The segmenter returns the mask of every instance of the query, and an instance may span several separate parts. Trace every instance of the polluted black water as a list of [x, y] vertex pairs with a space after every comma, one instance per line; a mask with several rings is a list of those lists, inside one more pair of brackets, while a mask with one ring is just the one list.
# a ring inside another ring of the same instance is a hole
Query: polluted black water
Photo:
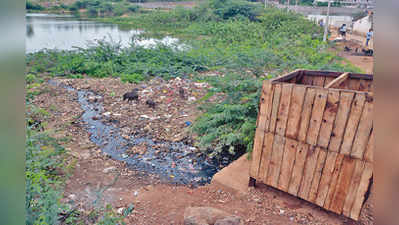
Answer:
[[[154, 141], [151, 137], [147, 137], [132, 135], [127, 139], [121, 136], [120, 128], [116, 127], [117, 121], [105, 122], [108, 116], [104, 111], [101, 101], [102, 97], [88, 90], [76, 90], [72, 87], [59, 84], [53, 80], [48, 83], [68, 90], [72, 92], [77, 92], [79, 104], [84, 111], [81, 118], [85, 125], [90, 135], [90, 140], [94, 143], [99, 146], [101, 150], [112, 158], [126, 163], [130, 169], [132, 169], [157, 175], [162, 180], [170, 183], [197, 186], [206, 184], [210, 182], [213, 176], [220, 168], [220, 164], [227, 165], [232, 159], [225, 158], [222, 162], [208, 159], [205, 154], [198, 154], [195, 147], [186, 144], [182, 142]], [[146, 150], [143, 154], [128, 154], [128, 150], [135, 146], [145, 146]]]

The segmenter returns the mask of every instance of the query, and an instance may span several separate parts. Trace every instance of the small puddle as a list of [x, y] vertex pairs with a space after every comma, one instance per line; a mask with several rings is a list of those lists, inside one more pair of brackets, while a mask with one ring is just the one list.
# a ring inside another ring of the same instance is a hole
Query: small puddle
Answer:
[[[225, 158], [221, 163], [215, 160], [209, 161], [205, 155], [198, 156], [195, 147], [186, 144], [182, 142], [154, 141], [152, 137], [142, 137], [131, 135], [129, 141], [120, 135], [120, 129], [113, 124], [119, 121], [108, 122], [104, 123], [101, 119], [104, 119], [104, 109], [100, 101], [93, 101], [93, 99], [99, 99], [103, 97], [87, 90], [76, 90], [69, 86], [62, 85], [53, 80], [49, 80], [49, 85], [58, 86], [74, 92], [77, 91], [79, 104], [84, 111], [82, 118], [90, 135], [90, 140], [101, 148], [103, 152], [111, 156], [113, 159], [126, 162], [129, 168], [158, 175], [164, 181], [176, 184], [192, 185], [193, 186], [203, 185], [210, 182], [213, 176], [220, 168], [220, 164], [227, 165], [232, 159]], [[143, 146], [147, 149], [144, 154], [129, 155], [127, 151], [135, 146]]]

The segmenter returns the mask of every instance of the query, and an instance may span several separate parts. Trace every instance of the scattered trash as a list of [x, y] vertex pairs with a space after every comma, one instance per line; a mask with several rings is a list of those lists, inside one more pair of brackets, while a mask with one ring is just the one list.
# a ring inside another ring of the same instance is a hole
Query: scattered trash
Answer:
[[192, 124], [192, 122], [188, 121], [186, 121], [185, 124], [187, 126], [191, 126]]
[[137, 197], [139, 193], [138, 191], [134, 191], [134, 196]]

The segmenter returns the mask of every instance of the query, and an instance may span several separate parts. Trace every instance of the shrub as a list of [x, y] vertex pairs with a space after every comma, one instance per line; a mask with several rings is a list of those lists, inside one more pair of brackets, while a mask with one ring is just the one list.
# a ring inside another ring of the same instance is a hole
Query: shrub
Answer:
[[242, 17], [247, 18], [252, 21], [255, 21], [257, 16], [260, 14], [260, 8], [256, 5], [246, 1], [238, 0], [210, 0], [209, 4], [213, 11], [215, 15], [216, 15], [221, 19], [225, 20], [238, 17], [238, 18]]
[[139, 83], [144, 80], [144, 79], [143, 75], [136, 73], [132, 74], [122, 74], [121, 76], [121, 80], [122, 82], [137, 83], [135, 84]]
[[32, 1], [27, 0], [26, 3], [26, 9], [29, 10], [42, 10], [45, 8], [40, 5], [36, 3], [30, 2]]

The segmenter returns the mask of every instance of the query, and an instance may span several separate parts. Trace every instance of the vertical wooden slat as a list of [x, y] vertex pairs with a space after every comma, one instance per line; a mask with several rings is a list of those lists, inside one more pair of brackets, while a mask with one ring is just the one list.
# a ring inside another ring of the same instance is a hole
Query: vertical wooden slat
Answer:
[[348, 156], [345, 156], [343, 162], [343, 166], [342, 164], [341, 172], [339, 176], [337, 186], [334, 195], [333, 200], [329, 208], [329, 210], [330, 210], [337, 213], [337, 214], [341, 214], [349, 188], [351, 179], [355, 166], [355, 159], [352, 158]]
[[361, 94], [359, 93], [357, 94], [356, 94], [355, 98], [351, 107], [351, 110], [345, 132], [342, 144], [340, 151], [340, 153], [347, 155], [351, 154], [351, 150], [353, 143], [353, 142], [358, 126], [361, 116], [363, 109], [363, 108], [365, 101], [365, 94]]
[[317, 76], [313, 78], [313, 86], [323, 87], [324, 86], [325, 78], [324, 76]]
[[336, 91], [330, 90], [327, 97], [327, 101], [325, 111], [323, 115], [323, 117], [318, 139], [318, 146], [322, 147], [326, 149], [327, 149], [330, 139], [333, 126], [338, 109], [339, 101], [339, 95], [340, 97], [339, 91]]
[[306, 137], [309, 125], [309, 122], [311, 115], [313, 105], [316, 92], [315, 89], [311, 88], [308, 88], [305, 96], [305, 100], [303, 105], [303, 109], [301, 115], [301, 119], [299, 131], [298, 136], [298, 140], [304, 142], [306, 139]]
[[364, 162], [361, 160], [356, 160], [354, 172], [352, 176], [346, 197], [344, 206], [342, 211], [344, 215], [349, 217], [351, 212], [352, 207], [355, 200], [356, 195], [361, 178], [364, 167]]
[[360, 79], [350, 78], [352, 79], [349, 79], [348, 89], [353, 90], [357, 90], [355, 91], [359, 90], [360, 86]]
[[353, 147], [352, 146], [351, 156], [355, 158], [362, 159], [363, 159], [363, 155], [366, 150], [370, 134], [373, 124], [373, 103], [371, 102], [366, 102], [364, 106], [363, 112], [361, 116], [358, 128], [355, 137]]
[[365, 194], [369, 187], [371, 177], [372, 179], [373, 169], [373, 165], [370, 163], [365, 163], [365, 167], [360, 181], [360, 185], [359, 185], [351, 211], [350, 217], [356, 220], [358, 220], [363, 203], [365, 199]]
[[344, 159], [344, 155], [338, 153], [334, 167], [334, 170], [330, 180], [330, 183], [327, 195], [326, 196], [324, 203], [323, 208], [329, 209], [331, 204], [332, 203], [335, 192], [337, 186], [339, 174], [340, 174], [343, 160]]
[[269, 128], [269, 132], [270, 132], [274, 133], [275, 131], [277, 119], [278, 111], [280, 103], [281, 93], [282, 88], [280, 84], [274, 84], [275, 88], [274, 93], [273, 102], [271, 115]]
[[332, 151], [339, 152], [340, 147], [342, 142], [343, 136], [348, 118], [354, 96], [354, 94], [349, 92], [344, 92], [342, 91], [340, 95], [340, 101], [337, 114], [336, 117], [333, 128], [328, 149]]
[[317, 140], [323, 117], [324, 110], [326, 105], [328, 91], [326, 90], [320, 89], [318, 90], [317, 90], [315, 99], [311, 115], [309, 127], [307, 134], [307, 138], [306, 141], [308, 144], [315, 145], [317, 144]]
[[290, 110], [287, 124], [286, 133], [286, 137], [292, 138], [293, 139], [297, 139], [301, 117], [302, 109], [305, 97], [306, 91], [306, 87], [302, 86], [295, 86], [293, 89], [291, 100]]
[[302, 80], [302, 84], [307, 85], [313, 85], [313, 78], [312, 76], [304, 75], [303, 79]]
[[372, 130], [370, 135], [366, 151], [364, 156], [364, 160], [368, 162], [373, 162], [374, 144], [375, 144], [374, 140], [374, 135], [373, 130]]
[[260, 166], [258, 179], [259, 179], [265, 183], [266, 183], [267, 173], [268, 175], [268, 168], [270, 163], [271, 155], [273, 147], [274, 134], [270, 133], [266, 133], [265, 136], [263, 146], [262, 160], [261, 161]]
[[268, 105], [267, 97], [270, 92], [271, 87], [271, 83], [267, 82], [268, 83], [264, 82], [263, 85], [262, 90], [262, 94], [260, 98], [260, 108], [257, 123], [257, 127], [255, 135], [254, 144], [252, 155], [252, 160], [250, 170], [250, 177], [256, 178], [258, 175], [260, 165], [260, 161], [262, 153], [264, 139], [265, 131], [266, 116], [266, 112]]
[[278, 189], [279, 189], [286, 192], [288, 191], [289, 182], [291, 177], [292, 171], [294, 164], [296, 152], [296, 150], [298, 142], [294, 140], [287, 138], [286, 137], [284, 152], [281, 168], [280, 173], [278, 185]]
[[304, 166], [305, 168], [306, 157], [308, 153], [309, 145], [299, 142], [297, 146], [296, 154], [295, 159], [293, 170], [289, 185], [288, 192], [289, 193], [295, 196], [297, 196], [301, 182], [303, 174]]
[[269, 93], [266, 93], [265, 97], [266, 95], [265, 102], [266, 102], [268, 107], [266, 108], [265, 115], [266, 119], [265, 126], [265, 132], [268, 132], [269, 130], [270, 123], [271, 119], [271, 114], [272, 110], [273, 102], [274, 95], [275, 85], [274, 85], [269, 81], [264, 81], [264, 83], [269, 83], [268, 86], [270, 85], [271, 88]]
[[274, 139], [273, 148], [272, 152], [271, 159], [268, 170], [267, 184], [269, 185], [277, 188], [277, 185], [279, 177], [281, 165], [282, 162], [285, 138], [281, 136], [275, 134]]
[[319, 185], [317, 196], [315, 203], [320, 206], [323, 207], [325, 200], [327, 196], [330, 185], [330, 183], [335, 167], [337, 156], [338, 153], [330, 151], [329, 151], [327, 155], [326, 161], [322, 173], [321, 179]]
[[304, 169], [303, 176], [299, 190], [298, 195], [301, 198], [307, 200], [310, 189], [311, 184], [316, 166], [319, 152], [314, 146], [310, 146], [308, 152]]
[[278, 111], [277, 118], [276, 133], [282, 136], [285, 136], [285, 133], [287, 124], [288, 116], [290, 105], [292, 92], [293, 86], [292, 84], [286, 84], [282, 85], [282, 91], [279, 109]]
[[362, 79], [360, 79], [359, 82], [359, 86], [358, 91], [366, 91], [367, 93], [368, 89], [368, 85], [366, 80]]
[[323, 169], [325, 166], [326, 159], [327, 155], [327, 151], [318, 147], [317, 146], [317, 151], [319, 151], [316, 167], [311, 184], [308, 200], [311, 202], [315, 203], [316, 201], [318, 190], [320, 182]]

